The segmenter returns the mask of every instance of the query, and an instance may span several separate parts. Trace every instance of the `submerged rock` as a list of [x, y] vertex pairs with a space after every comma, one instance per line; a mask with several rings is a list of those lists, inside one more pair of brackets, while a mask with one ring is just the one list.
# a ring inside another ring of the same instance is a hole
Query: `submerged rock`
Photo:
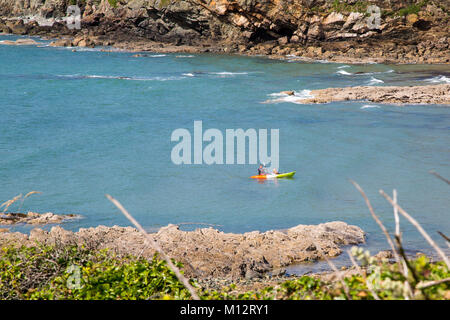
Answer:
[[374, 257], [379, 260], [388, 259], [393, 259], [394, 257], [392, 250], [382, 250], [384, 251], [379, 251]]
[[[365, 239], [365, 232], [358, 227], [341, 222], [331, 222], [317, 225], [301, 225], [285, 230], [274, 230], [263, 232], [254, 231], [241, 234], [225, 233], [212, 228], [204, 228], [193, 231], [181, 231], [177, 225], [169, 225], [160, 229], [157, 233], [150, 234], [170, 257], [183, 263], [185, 272], [189, 276], [199, 278], [242, 278], [253, 279], [258, 278], [274, 268], [279, 269], [290, 264], [305, 261], [314, 261], [328, 257], [338, 256], [342, 251], [341, 246], [364, 243]], [[20, 244], [32, 245], [36, 242], [52, 244], [59, 243], [84, 245], [93, 249], [101, 249], [108, 248], [120, 254], [132, 254], [151, 258], [156, 251], [146, 243], [144, 236], [132, 227], [111, 227], [101, 226], [86, 229], [82, 228], [77, 232], [71, 232], [57, 226], [52, 228], [50, 232], [39, 229], [32, 230], [29, 236], [19, 233], [0, 234], [0, 244], [8, 241], [12, 241]]]
[[67, 47], [72, 46], [72, 41], [69, 39], [60, 39], [55, 41], [54, 41], [49, 44], [50, 46], [57, 47]]

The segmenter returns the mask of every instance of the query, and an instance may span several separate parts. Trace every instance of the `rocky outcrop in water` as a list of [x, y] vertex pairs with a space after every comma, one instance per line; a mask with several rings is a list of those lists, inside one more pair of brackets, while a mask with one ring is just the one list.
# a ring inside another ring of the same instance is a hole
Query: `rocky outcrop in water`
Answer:
[[[174, 224], [160, 229], [157, 233], [150, 234], [161, 246], [169, 256], [185, 264], [184, 270], [188, 276], [199, 278], [256, 278], [262, 276], [265, 272], [297, 262], [314, 261], [328, 257], [335, 257], [342, 252], [341, 246], [364, 243], [365, 239], [365, 232], [358, 227], [341, 222], [331, 222], [317, 225], [300, 225], [283, 231], [251, 232], [240, 234], [226, 233], [210, 228], [198, 229], [194, 231], [182, 231]], [[85, 245], [93, 249], [99, 249], [108, 248], [120, 254], [131, 254], [151, 258], [155, 252], [151, 247], [145, 244], [144, 237], [136, 229], [129, 227], [113, 227], [99, 226], [95, 228], [81, 229], [77, 232], [71, 232], [58, 227], [53, 227], [50, 232], [39, 229], [32, 230], [29, 235], [18, 233], [0, 233], [0, 245], [10, 242], [18, 244], [33, 245], [37, 242], [51, 244], [60, 243]]]
[[39, 43], [32, 39], [18, 39], [14, 41], [8, 40], [4, 40], [0, 41], [0, 44], [5, 45], [38, 45]]
[[67, 220], [79, 218], [80, 216], [73, 214], [67, 214], [61, 215], [55, 214], [50, 212], [41, 214], [31, 211], [27, 213], [6, 213], [0, 214], [0, 225], [28, 224], [42, 225], [45, 224], [55, 224], [60, 223]]
[[[426, 1], [387, 0], [360, 1], [303, 0], [296, 1], [280, 0], [121, 0], [95, 0], [77, 1], [81, 9], [81, 30], [69, 30], [62, 19], [71, 0], [30, 0], [26, 1], [10, 0], [0, 0], [0, 31], [9, 33], [63, 37], [69, 37], [70, 41], [57, 43], [61, 45], [112, 45], [132, 50], [147, 50], [158, 51], [158, 47], [183, 46], [190, 52], [219, 52], [269, 55], [275, 57], [290, 55], [335, 61], [356, 62], [397, 62], [450, 63], [449, 35], [448, 31], [450, 26], [449, 17], [450, 5], [448, 1], [430, 0]], [[375, 20], [375, 14], [369, 5], [377, 5], [380, 9], [380, 21]]]
[[[446, 105], [450, 106], [450, 84], [442, 84], [438, 85], [416, 86], [403, 87], [395, 86], [368, 86], [360, 87], [330, 88], [310, 91], [311, 98], [300, 98], [290, 101], [303, 104], [312, 104], [325, 103], [337, 101], [368, 101], [376, 103], [405, 105], [406, 104], [431, 104]], [[279, 100], [270, 100], [265, 103], [275, 103]], [[284, 101], [282, 99], [278, 101]]]

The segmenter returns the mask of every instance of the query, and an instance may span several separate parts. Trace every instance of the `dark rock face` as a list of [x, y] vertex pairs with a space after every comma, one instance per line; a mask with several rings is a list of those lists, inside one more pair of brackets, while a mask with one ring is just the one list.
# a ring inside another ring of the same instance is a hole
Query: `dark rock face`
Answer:
[[[312, 46], [323, 48], [323, 53], [317, 58], [322, 59], [339, 55], [353, 56], [351, 49], [362, 49], [355, 57], [370, 57], [375, 51], [388, 61], [409, 62], [449, 62], [449, 48], [436, 48], [427, 44], [441, 42], [448, 38], [450, 5], [448, 1], [431, 0], [419, 7], [419, 12], [406, 15], [404, 9], [412, 4], [407, 0], [377, 0], [368, 2], [348, 0], [344, 1], [308, 0], [295, 1], [287, 0], [122, 0], [113, 6], [106, 0], [88, 0], [80, 2], [82, 30], [68, 30], [63, 24], [59, 28], [19, 25], [8, 25], [11, 21], [0, 21], [0, 31], [21, 34], [67, 35], [85, 33], [96, 36], [101, 36], [103, 41], [118, 42], [141, 40], [155, 41], [176, 45], [201, 46], [207, 44], [215, 46], [214, 51], [256, 53], [281, 55], [290, 54], [308, 56], [307, 47]], [[35, 19], [53, 19], [61, 22], [61, 18], [65, 16], [70, 0], [30, 0], [26, 1], [12, 0], [0, 0], [0, 17], [11, 18], [22, 16], [31, 16]], [[384, 15], [380, 17], [380, 24], [375, 24], [367, 10], [368, 6], [376, 4]], [[408, 53], [416, 53], [412, 47], [422, 43], [429, 49], [407, 58]], [[387, 51], [385, 44], [390, 42], [397, 44], [393, 52]], [[276, 45], [270, 50], [261, 44], [276, 40]], [[316, 55], [317, 50], [308, 50]], [[348, 49], [344, 53], [342, 47]]]

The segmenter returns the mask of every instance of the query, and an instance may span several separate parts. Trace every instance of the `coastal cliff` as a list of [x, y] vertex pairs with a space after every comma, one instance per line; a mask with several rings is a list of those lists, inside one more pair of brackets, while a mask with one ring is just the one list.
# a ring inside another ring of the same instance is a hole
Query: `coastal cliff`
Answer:
[[[36, 35], [61, 39], [53, 45], [70, 46], [89, 46], [110, 45], [129, 50], [209, 52], [217, 52], [266, 55], [278, 58], [288, 55], [332, 61], [351, 62], [450, 63], [449, 36], [448, 32], [450, 25], [449, 19], [450, 5], [448, 1], [426, 0], [422, 1], [390, 0], [361, 1], [357, 0], [298, 0], [294, 1], [270, 0], [257, 1], [253, 0], [94, 0], [0, 0], [0, 32], [24, 35]], [[64, 19], [68, 5], [80, 6], [81, 20], [81, 29], [68, 29]], [[379, 11], [370, 8], [374, 5], [378, 7]]]

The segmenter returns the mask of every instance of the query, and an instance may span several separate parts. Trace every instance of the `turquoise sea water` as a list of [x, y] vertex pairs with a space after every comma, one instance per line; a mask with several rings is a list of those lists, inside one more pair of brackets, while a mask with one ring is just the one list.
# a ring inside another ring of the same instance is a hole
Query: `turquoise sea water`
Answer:
[[[442, 106], [412, 106], [402, 107], [361, 102], [334, 103], [319, 105], [302, 105], [288, 102], [262, 104], [265, 100], [281, 98], [270, 95], [285, 90], [295, 90], [301, 96], [311, 89], [361, 85], [411, 85], [449, 82], [450, 70], [448, 66], [351, 65], [328, 63], [305, 63], [271, 60], [261, 57], [245, 57], [220, 55], [156, 54], [135, 58], [132, 53], [91, 50], [72, 52], [72, 49], [28, 46], [0, 46], [0, 203], [31, 190], [41, 191], [42, 195], [34, 195], [25, 201], [20, 211], [28, 211], [81, 214], [84, 218], [62, 224], [66, 229], [104, 225], [130, 225], [105, 197], [105, 193], [113, 195], [150, 231], [171, 223], [209, 223], [228, 233], [287, 228], [300, 224], [315, 224], [338, 220], [361, 227], [368, 233], [367, 246], [373, 252], [388, 248], [361, 196], [347, 179], [354, 179], [365, 189], [377, 213], [390, 230], [395, 229], [392, 208], [377, 192], [382, 189], [389, 193], [396, 187], [400, 204], [416, 218], [438, 243], [445, 245], [435, 231], [450, 234], [449, 211], [450, 187], [427, 172], [435, 170], [445, 177], [450, 178], [450, 109]], [[172, 130], [185, 128], [193, 132], [193, 120], [203, 120], [203, 129], [280, 129], [280, 170], [297, 172], [295, 179], [259, 183], [248, 177], [256, 173], [256, 165], [174, 165], [169, 157], [175, 143], [170, 141]], [[427, 251], [429, 246], [403, 218], [402, 227], [408, 247]], [[28, 231], [30, 227], [17, 225], [13, 230]], [[184, 229], [196, 228], [200, 225], [186, 225]], [[16, 38], [11, 36], [0, 36], [0, 40]]]

